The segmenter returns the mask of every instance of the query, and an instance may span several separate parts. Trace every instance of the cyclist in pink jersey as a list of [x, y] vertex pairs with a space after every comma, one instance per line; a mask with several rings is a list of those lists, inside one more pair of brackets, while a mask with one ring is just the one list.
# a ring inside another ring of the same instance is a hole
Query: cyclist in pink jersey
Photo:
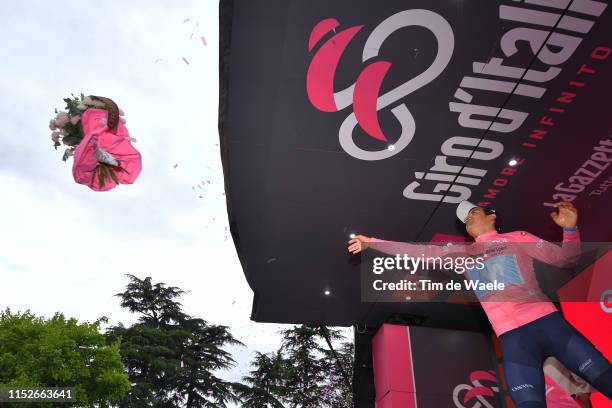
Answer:
[[[585, 379], [606, 396], [612, 399], [612, 365], [591, 343], [565, 320], [538, 286], [533, 267], [533, 259], [557, 266], [567, 266], [577, 261], [580, 254], [580, 236], [577, 227], [577, 210], [571, 203], [563, 202], [555, 204], [557, 211], [551, 213], [552, 220], [563, 229], [563, 243], [561, 247], [545, 241], [529, 233], [522, 231], [499, 233], [496, 229], [497, 214], [492, 210], [464, 201], [457, 207], [457, 216], [466, 226], [467, 233], [478, 243], [468, 247], [460, 245], [450, 246], [420, 245], [387, 241], [359, 235], [349, 241], [349, 252], [355, 254], [369, 248], [393, 255], [439, 257], [478, 252], [495, 246], [499, 248], [487, 261], [487, 271], [502, 277], [508, 287], [503, 295], [481, 292], [477, 295], [486, 314], [502, 344], [504, 359], [504, 369], [511, 396], [518, 408], [537, 408], [546, 407], [544, 377], [542, 366], [544, 360], [550, 356], [556, 357], [568, 368]], [[469, 279], [482, 278], [485, 274], [478, 275], [478, 271], [469, 271]]]

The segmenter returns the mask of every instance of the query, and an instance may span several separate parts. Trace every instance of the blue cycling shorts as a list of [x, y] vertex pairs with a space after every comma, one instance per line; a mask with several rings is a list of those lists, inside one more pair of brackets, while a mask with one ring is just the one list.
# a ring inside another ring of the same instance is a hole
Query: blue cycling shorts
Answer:
[[518, 408], [533, 408], [546, 407], [545, 384], [543, 369], [543, 361], [550, 356], [556, 357], [560, 361], [570, 370], [588, 382], [597, 390], [612, 400], [612, 365], [592, 344], [557, 312], [554, 312], [518, 328], [507, 332], [500, 336], [502, 347], [504, 363], [504, 372], [511, 397]]

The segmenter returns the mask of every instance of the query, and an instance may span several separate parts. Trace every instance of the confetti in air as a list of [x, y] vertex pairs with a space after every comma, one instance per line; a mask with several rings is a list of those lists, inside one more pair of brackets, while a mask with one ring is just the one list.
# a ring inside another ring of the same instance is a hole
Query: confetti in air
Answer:
[[178, 163], [174, 165], [173, 168], [176, 169], [178, 167]]
[[190, 21], [190, 18], [187, 18], [187, 19], [182, 22], [182, 23], [186, 23], [186, 22]]
[[184, 57], [182, 57], [183, 61], [188, 65], [189, 65], [189, 61]]
[[201, 40], [204, 46], [207, 46], [207, 42], [204, 36], [201, 36]]

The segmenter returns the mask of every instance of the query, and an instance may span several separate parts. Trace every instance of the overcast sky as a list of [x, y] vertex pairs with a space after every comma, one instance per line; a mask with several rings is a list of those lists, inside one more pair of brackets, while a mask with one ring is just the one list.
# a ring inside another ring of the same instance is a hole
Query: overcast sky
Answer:
[[[0, 46], [4, 55], [0, 78], [0, 183], [3, 192], [0, 207], [0, 307], [32, 312], [49, 317], [57, 310], [83, 321], [108, 315], [111, 324], [132, 324], [136, 318], [120, 308], [116, 295], [127, 284], [126, 272], [190, 291], [181, 299], [186, 312], [213, 323], [228, 325], [235, 336], [249, 347], [231, 350], [239, 365], [223, 377], [235, 381], [247, 372], [253, 350], [269, 352], [279, 347], [278, 325], [252, 323], [249, 319], [252, 295], [240, 267], [228, 229], [217, 129], [218, 81], [218, 4], [217, 0], [43, 1], [0, 2]], [[128, 128], [143, 158], [143, 171], [135, 184], [100, 193], [73, 182], [71, 171], [72, 162], [61, 162], [62, 150], [53, 150], [48, 124], [55, 108], [64, 109], [62, 99], [72, 92], [112, 97], [126, 113]], [[195, 186], [203, 181], [207, 184], [203, 190]]]

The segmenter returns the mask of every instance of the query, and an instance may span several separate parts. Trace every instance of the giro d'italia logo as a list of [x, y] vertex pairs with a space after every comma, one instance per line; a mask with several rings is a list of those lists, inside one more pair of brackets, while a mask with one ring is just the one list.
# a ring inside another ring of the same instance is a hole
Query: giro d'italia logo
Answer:
[[606, 313], [612, 313], [612, 289], [608, 289], [608, 290], [603, 291], [600, 298], [600, 306], [602, 310]]
[[[403, 150], [413, 139], [418, 122], [411, 113], [409, 95], [437, 78], [450, 62], [454, 47], [454, 36], [450, 25], [443, 17], [429, 10], [413, 9], [396, 13], [383, 21], [369, 35], [363, 47], [362, 60], [364, 67], [353, 85], [339, 91], [334, 91], [334, 80], [338, 65], [347, 46], [364, 26], [358, 25], [336, 32], [336, 28], [340, 26], [339, 20], [331, 18], [325, 19], [316, 24], [310, 35], [308, 47], [311, 53], [324, 36], [334, 30], [334, 34], [322, 44], [314, 54], [307, 72], [306, 85], [308, 97], [313, 106], [322, 112], [338, 112], [352, 106], [352, 112], [345, 119], [339, 129], [339, 140], [343, 149], [353, 157], [363, 160], [381, 160], [392, 156]], [[378, 56], [379, 50], [388, 37], [398, 30], [412, 26], [424, 27], [434, 35], [437, 42], [437, 54], [433, 62], [423, 72], [380, 96], [383, 80], [393, 65], [392, 61], [382, 61], [368, 62]], [[399, 123], [401, 130], [399, 135], [387, 135], [382, 131], [378, 118], [378, 112], [388, 108]], [[354, 142], [353, 132], [357, 124], [369, 136], [379, 141], [381, 146], [380, 150], [364, 150]]]
[[488, 371], [478, 370], [472, 372], [469, 377], [471, 384], [458, 384], [453, 391], [453, 400], [456, 408], [494, 408], [497, 404], [494, 403], [495, 397], [495, 393], [499, 393], [499, 389], [496, 376], [493, 371]]

